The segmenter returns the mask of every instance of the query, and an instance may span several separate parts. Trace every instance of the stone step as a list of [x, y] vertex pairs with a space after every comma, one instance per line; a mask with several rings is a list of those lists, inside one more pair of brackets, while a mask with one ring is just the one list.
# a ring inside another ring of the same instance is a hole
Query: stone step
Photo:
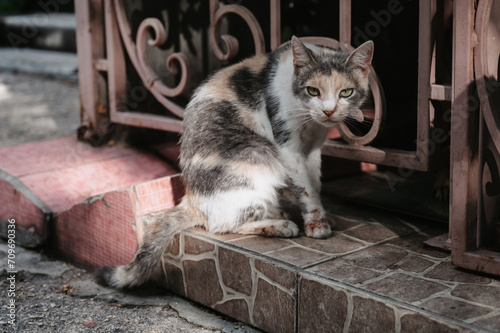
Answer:
[[0, 71], [17, 72], [39, 75], [54, 77], [60, 79], [67, 79], [76, 81], [78, 78], [78, 62], [77, 55], [73, 53], [60, 52], [56, 51], [40, 50], [28, 48], [18, 49], [5, 47], [0, 49]]
[[0, 17], [0, 28], [1, 36], [0, 45], [14, 49], [29, 48], [76, 53], [76, 21], [74, 13], [60, 13], [39, 11], [38, 13], [19, 15], [12, 15]]
[[[110, 214], [108, 218], [116, 218], [110, 212], [124, 219], [129, 211], [124, 208], [125, 203], [118, 200], [119, 207], [108, 204], [114, 200], [105, 198], [117, 196], [135, 200], [145, 212], [153, 205], [161, 209], [172, 207], [182, 195], [182, 187], [178, 173], [177, 161], [178, 149], [175, 145], [169, 145], [154, 147], [151, 152], [119, 146], [94, 148], [71, 137], [56, 139], [4, 147], [0, 148], [0, 203], [0, 221], [0, 230], [5, 231], [7, 219], [15, 219], [17, 228], [17, 241], [25, 246], [32, 247], [42, 244], [50, 237], [54, 227], [61, 233], [56, 236], [59, 242], [76, 237], [82, 240], [80, 226], [88, 232], [93, 233], [100, 228], [107, 230], [106, 219], [100, 220], [100, 215], [94, 215], [99, 226], [92, 229], [88, 223], [83, 225], [76, 224], [65, 229], [58, 230], [59, 220], [63, 220], [69, 211], [73, 222], [77, 212], [85, 211], [85, 207], [102, 207]], [[79, 264], [87, 267], [92, 264], [92, 259], [79, 258], [80, 253], [73, 259]], [[125, 247], [129, 253], [133, 253], [135, 248]], [[110, 227], [124, 224], [109, 222]], [[145, 189], [152, 187], [151, 195]], [[128, 235], [135, 234], [131, 228]], [[133, 245], [137, 242], [133, 235]], [[57, 243], [56, 248], [63, 246]], [[152, 202], [147, 201], [152, 196]], [[92, 211], [86, 211], [92, 216]], [[90, 237], [98, 237], [94, 234]]]
[[[457, 270], [450, 262], [450, 255], [425, 246], [423, 241], [447, 231], [443, 224], [348, 203], [324, 196], [326, 209], [331, 212], [337, 221], [333, 236], [327, 240], [310, 239], [302, 235], [292, 239], [268, 238], [257, 236], [210, 234], [201, 229], [187, 230], [178, 236], [163, 257], [165, 283], [171, 291], [268, 332], [498, 332], [500, 325], [500, 279]], [[183, 193], [180, 179], [173, 165], [144, 152], [118, 146], [99, 148], [84, 146], [69, 137], [40, 143], [1, 148], [0, 177], [0, 220], [15, 219], [18, 226], [33, 234], [39, 231], [39, 223], [47, 223], [52, 232], [51, 245], [63, 257], [87, 268], [93, 268], [106, 264], [122, 264], [130, 260], [143, 234], [142, 216], [172, 207]], [[163, 149], [168, 160], [175, 156], [173, 147]]]

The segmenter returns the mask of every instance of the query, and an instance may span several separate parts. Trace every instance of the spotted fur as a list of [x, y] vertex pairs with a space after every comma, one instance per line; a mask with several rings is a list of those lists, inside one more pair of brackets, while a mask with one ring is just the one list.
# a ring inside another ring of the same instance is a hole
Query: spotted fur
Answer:
[[198, 88], [186, 109], [180, 159], [187, 194], [178, 207], [153, 217], [143, 241], [131, 262], [124, 266], [107, 266], [98, 271], [95, 277], [99, 283], [117, 288], [129, 288], [139, 286], [161, 275], [160, 264], [162, 255], [176, 234], [189, 227], [202, 226], [212, 233], [227, 233], [258, 234], [267, 236], [294, 237], [299, 233], [298, 227], [280, 211], [280, 199], [286, 192], [301, 208], [305, 224], [305, 234], [310, 237], [325, 238], [331, 234], [331, 221], [327, 220], [319, 195], [321, 185], [320, 180], [321, 147], [329, 128], [350, 118], [360, 121], [364, 118], [359, 110], [368, 93], [368, 78], [373, 52], [373, 42], [366, 42], [351, 54], [309, 44], [305, 45], [294, 36], [291, 42], [266, 55], [259, 55], [219, 71]]

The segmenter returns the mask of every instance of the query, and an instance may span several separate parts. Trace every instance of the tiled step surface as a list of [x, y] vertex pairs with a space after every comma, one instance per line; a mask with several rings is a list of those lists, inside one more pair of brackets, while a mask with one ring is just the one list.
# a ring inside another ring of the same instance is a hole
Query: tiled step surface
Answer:
[[183, 194], [183, 186], [179, 174], [177, 174], [172, 176], [168, 176], [123, 188], [100, 195], [95, 196], [55, 216], [52, 222], [52, 239], [49, 245], [59, 256], [85, 268], [92, 269], [111, 264], [126, 264], [132, 257], [142, 239], [144, 226], [142, 217], [153, 211], [161, 211], [171, 208], [180, 201]]
[[425, 247], [422, 241], [443, 233], [442, 227], [414, 219], [399, 217], [368, 209], [334, 202], [326, 206], [336, 214], [337, 222], [334, 235], [326, 240], [316, 240], [302, 236], [292, 239], [275, 239], [256, 236], [226, 235], [212, 235], [200, 229], [183, 232], [164, 257], [164, 269], [168, 288], [193, 300], [269, 332], [500, 332], [500, 281], [491, 277], [484, 277], [456, 269], [451, 263], [449, 254]]

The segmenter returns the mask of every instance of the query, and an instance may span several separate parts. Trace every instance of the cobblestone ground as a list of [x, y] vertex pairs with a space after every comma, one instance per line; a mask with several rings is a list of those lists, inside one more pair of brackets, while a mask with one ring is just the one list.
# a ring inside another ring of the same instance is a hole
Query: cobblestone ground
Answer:
[[[16, 257], [15, 292], [11, 295], [11, 275], [7, 267], [8, 247], [4, 240], [0, 241], [0, 332], [189, 332], [207, 333], [212, 332], [259, 332], [248, 327], [219, 316], [215, 313], [193, 304], [179, 297], [156, 290], [143, 291], [135, 294], [123, 293], [101, 288], [94, 283], [91, 274], [66, 263], [50, 259], [40, 251], [31, 251], [16, 247]], [[75, 135], [79, 122], [79, 95], [77, 81], [54, 79], [27, 74], [0, 73], [0, 147], [64, 136]], [[11, 311], [8, 307], [10, 300], [15, 300], [14, 322], [16, 326], [9, 325]]]

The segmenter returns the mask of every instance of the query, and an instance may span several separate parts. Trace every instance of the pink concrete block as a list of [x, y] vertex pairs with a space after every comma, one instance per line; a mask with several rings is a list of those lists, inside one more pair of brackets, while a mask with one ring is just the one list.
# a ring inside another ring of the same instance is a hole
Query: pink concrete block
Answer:
[[55, 139], [5, 147], [0, 148], [0, 169], [18, 177], [25, 175], [33, 174], [90, 163], [116, 158], [122, 156], [135, 155], [140, 153], [136, 150], [119, 146], [107, 147], [93, 147], [86, 143], [80, 142], [74, 136]]
[[158, 153], [160, 155], [171, 165], [177, 169], [180, 173], [179, 158], [180, 150], [180, 146], [177, 144], [170, 142], [165, 144], [156, 146], [154, 148]]
[[[142, 215], [172, 207], [178, 202], [183, 194], [183, 187], [178, 174], [178, 161], [179, 149], [177, 145], [169, 143], [151, 149], [155, 154], [147, 153], [134, 148], [126, 148], [118, 146], [95, 148], [72, 137], [58, 139], [0, 148], [0, 219], [5, 220], [15, 217], [17, 225], [45, 239], [50, 216], [60, 214], [58, 219], [72, 221], [66, 228], [56, 231], [66, 233], [60, 240], [68, 242], [61, 245], [61, 251], [69, 251], [68, 256], [78, 258], [83, 263], [92, 263], [91, 259], [80, 254], [84, 252], [80, 249], [73, 253], [70, 245], [74, 241], [68, 234], [86, 234], [85, 222], [94, 211], [82, 208], [92, 204], [86, 202], [95, 196], [123, 189], [123, 193], [127, 194], [127, 203], [120, 202], [131, 213], [132, 219], [128, 222], [121, 219], [109, 219], [103, 213], [103, 225], [93, 231], [99, 233], [101, 229], [113, 239], [115, 223], [130, 223], [136, 217], [141, 231], [137, 234], [142, 236]], [[144, 187], [152, 193], [142, 191], [140, 199], [134, 195], [132, 186], [146, 182], [157, 179]], [[87, 253], [94, 253], [96, 248], [89, 248]], [[109, 263], [109, 257], [99, 261]], [[85, 223], [80, 226], [79, 222], [82, 218]], [[178, 175], [172, 179], [165, 176]], [[81, 216], [83, 209], [87, 215]], [[134, 244], [137, 238], [133, 234]]]
[[76, 205], [71, 210], [61, 213], [55, 220], [56, 242], [55, 246], [57, 251], [76, 264], [91, 269], [110, 264], [126, 264], [133, 256], [137, 248], [137, 244], [134, 229], [134, 217], [131, 198], [127, 190], [111, 192], [101, 197], [94, 198], [93, 202]]
[[151, 155], [140, 154], [105, 161], [30, 175], [22, 177], [22, 181], [33, 193], [44, 201], [49, 208], [55, 212], [63, 211], [95, 195], [119, 189], [153, 179], [177, 173], [176, 169]]
[[0, 179], [0, 220], [7, 221], [10, 219], [15, 219], [15, 224], [18, 229], [20, 227], [35, 233], [43, 239], [46, 237], [46, 228], [45, 224], [46, 220], [46, 214], [50, 212], [44, 210], [43, 204], [38, 206], [26, 196], [26, 192], [18, 190], [9, 182]]
[[129, 189], [130, 194], [134, 204], [134, 211], [137, 241], [141, 244], [143, 237], [145, 228], [143, 216], [170, 209], [179, 203], [184, 194], [184, 187], [180, 173], [175, 175], [166, 177], [137, 185]]
[[141, 213], [144, 215], [172, 208], [179, 203], [184, 193], [184, 188], [180, 174], [170, 177], [166, 177], [143, 183], [135, 186], [135, 191], [136, 191]]

